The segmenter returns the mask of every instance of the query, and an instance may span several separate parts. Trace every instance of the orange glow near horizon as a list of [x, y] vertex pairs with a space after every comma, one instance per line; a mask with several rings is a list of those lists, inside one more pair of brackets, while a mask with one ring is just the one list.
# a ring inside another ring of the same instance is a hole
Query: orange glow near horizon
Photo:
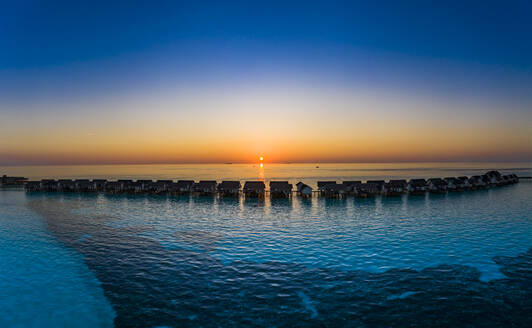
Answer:
[[30, 117], [14, 113], [5, 115], [0, 123], [0, 164], [101, 164], [210, 163], [256, 163], [268, 157], [268, 163], [357, 162], [476, 161], [516, 161], [528, 160], [532, 154], [529, 111], [511, 115], [493, 110], [489, 115], [482, 115], [483, 108], [472, 108], [468, 112], [449, 114], [449, 109], [466, 106], [459, 103], [436, 103], [414, 99], [383, 97], [377, 100], [361, 93], [355, 97], [350, 93], [345, 94], [309, 93], [301, 94], [296, 90], [289, 91], [236, 93], [238, 97], [214, 94], [212, 98], [198, 97], [180, 99], [149, 99], [89, 105], [69, 114], [51, 115], [45, 112]]

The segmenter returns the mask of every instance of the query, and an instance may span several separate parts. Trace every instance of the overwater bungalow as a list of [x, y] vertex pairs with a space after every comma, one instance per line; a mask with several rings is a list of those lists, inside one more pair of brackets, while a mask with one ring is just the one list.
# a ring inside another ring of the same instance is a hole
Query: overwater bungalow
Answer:
[[264, 198], [265, 190], [265, 185], [263, 181], [246, 181], [244, 185], [243, 192], [244, 193], [246, 197], [257, 198]]
[[41, 181], [41, 189], [45, 191], [53, 192], [58, 191], [58, 183], [56, 180], [50, 179], [44, 179], [42, 180]]
[[173, 191], [173, 187], [174, 183], [172, 180], [157, 180], [154, 184], [154, 191], [159, 194]]
[[510, 175], [503, 175], [501, 178], [501, 186], [512, 184], [514, 183], [514, 178]]
[[486, 184], [482, 177], [478, 175], [477, 175], [470, 177], [469, 182], [471, 185], [473, 189], [481, 189], [486, 187]]
[[86, 192], [95, 191], [92, 184], [91, 183], [88, 179], [76, 179], [74, 182], [76, 191], [82, 192]]
[[370, 189], [374, 190], [376, 194], [381, 194], [383, 190], [384, 184], [385, 186], [385, 181], [383, 180], [369, 180], [365, 183], [369, 186], [371, 186]]
[[345, 188], [346, 194], [351, 195], [356, 195], [360, 186], [363, 183], [360, 181], [345, 181], [341, 184], [343, 184]]
[[27, 181], [27, 182], [25, 185], [25, 190], [30, 192], [41, 191], [41, 182], [39, 181]]
[[228, 196], [233, 197], [238, 196], [240, 191], [241, 185], [240, 181], [223, 181], [217, 187], [218, 191], [221, 196]]
[[515, 174], [510, 174], [511, 179], [512, 177], [512, 182], [515, 183], [519, 182], [519, 177]]
[[485, 175], [488, 179], [490, 184], [493, 185], [501, 185], [502, 183], [502, 176], [500, 172], [495, 170], [491, 170], [493, 171], [488, 171]]
[[286, 181], [270, 181], [270, 197], [275, 198], [287, 198], [291, 196], [293, 186]]
[[407, 181], [403, 179], [398, 179], [400, 180], [391, 180], [383, 186], [382, 192], [384, 196], [399, 196], [406, 192], [407, 188]]
[[427, 191], [431, 192], [432, 193], [445, 193], [447, 190], [447, 184], [443, 179], [439, 178], [431, 178], [427, 180]]
[[486, 174], [482, 174], [484, 175], [481, 175], [481, 178], [484, 183], [485, 183], [486, 187], [488, 187], [492, 186], [491, 180], [490, 177], [489, 178]]
[[107, 182], [107, 180], [105, 179], [93, 179], [92, 182], [93, 187], [95, 191], [103, 191], [105, 190], [105, 186]]
[[145, 192], [146, 191], [144, 187], [146, 185], [139, 181], [134, 181], [136, 182], [131, 182], [127, 189], [128, 192], [136, 194]]
[[299, 195], [303, 197], [308, 198], [312, 197], [312, 188], [302, 182], [298, 182], [296, 185], [297, 191]]
[[123, 191], [122, 184], [121, 182], [115, 181], [108, 181], [105, 185], [105, 191], [111, 193], [119, 193]]
[[7, 186], [13, 186], [22, 185], [27, 182], [28, 179], [24, 177], [12, 177], [5, 175], [3, 175], [0, 179], [0, 185]]
[[373, 181], [367, 181], [359, 186], [358, 187], [357, 194], [354, 196], [366, 198], [367, 197], [372, 197], [381, 194], [384, 183], [378, 182], [375, 180]]
[[408, 183], [407, 190], [409, 194], [415, 195], [424, 194], [426, 191], [426, 183], [425, 179], [411, 179]]
[[346, 187], [342, 184], [333, 183], [323, 186], [321, 193], [324, 196], [330, 198], [339, 198], [343, 197], [346, 193]]
[[335, 184], [336, 184], [336, 181], [318, 181], [317, 184], [318, 190], [320, 193], [324, 190], [323, 189], [326, 185]]
[[58, 190], [64, 192], [71, 192], [76, 191], [76, 186], [73, 180], [69, 179], [59, 179], [58, 182]]
[[119, 179], [117, 181], [120, 187], [119, 193], [120, 192], [134, 192], [135, 186], [134, 188], [133, 181], [129, 179]]
[[460, 182], [457, 178], [453, 177], [447, 177], [442, 180], [447, 184], [447, 191], [452, 192], [461, 190], [459, 186], [460, 186]]
[[182, 195], [187, 194], [191, 192], [193, 187], [194, 187], [194, 180], [178, 180], [175, 186], [176, 192], [177, 194]]
[[211, 195], [215, 193], [216, 192], [217, 182], [213, 180], [203, 180], [201, 181], [200, 181], [194, 185], [194, 191], [196, 194], [203, 195]]
[[153, 185], [153, 180], [143, 179], [139, 180], [137, 180], [135, 185], [135, 189], [138, 189], [138, 192], [151, 192], [154, 186]]
[[468, 190], [472, 187], [468, 177], [466, 176], [459, 176], [455, 182], [457, 185], [458, 190], [462, 191], [464, 190]]

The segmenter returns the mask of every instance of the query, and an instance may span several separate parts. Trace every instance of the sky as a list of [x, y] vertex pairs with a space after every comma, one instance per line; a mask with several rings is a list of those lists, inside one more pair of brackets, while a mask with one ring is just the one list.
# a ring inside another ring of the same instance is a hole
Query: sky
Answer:
[[405, 162], [428, 161], [529, 161], [532, 157], [532, 37], [532, 3], [525, 1], [388, 2], [370, 1], [113, 1], [21, 1], [1, 2], [0, 19], [0, 165], [146, 163], [249, 163], [264, 155], [266, 162]]

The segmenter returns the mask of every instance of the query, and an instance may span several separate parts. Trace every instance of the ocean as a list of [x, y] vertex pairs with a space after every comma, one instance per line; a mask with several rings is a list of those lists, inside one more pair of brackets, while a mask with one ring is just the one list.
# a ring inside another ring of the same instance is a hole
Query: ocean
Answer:
[[[309, 199], [223, 199], [217, 197], [64, 193], [27, 193], [17, 188], [0, 189], [0, 312], [0, 327], [198, 327], [271, 326], [378, 327], [403, 326], [532, 326], [532, 183], [524, 180], [517, 184], [483, 190], [416, 196], [328, 199], [317, 197]], [[265, 164], [263, 168], [252, 164], [182, 165], [56, 166], [1, 167], [0, 174], [27, 176], [31, 179], [60, 178], [239, 180], [288, 180], [294, 184], [300, 180], [314, 187], [317, 180], [355, 180], [472, 175], [495, 169], [523, 176], [530, 176], [530, 163], [402, 163], [398, 164]]]

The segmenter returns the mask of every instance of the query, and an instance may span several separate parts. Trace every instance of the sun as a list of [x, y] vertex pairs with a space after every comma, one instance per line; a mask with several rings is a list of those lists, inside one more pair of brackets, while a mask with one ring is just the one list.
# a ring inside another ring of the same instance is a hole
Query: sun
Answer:
[[264, 160], [263, 156], [260, 156], [259, 160], [260, 158], [260, 161], [262, 161]]

